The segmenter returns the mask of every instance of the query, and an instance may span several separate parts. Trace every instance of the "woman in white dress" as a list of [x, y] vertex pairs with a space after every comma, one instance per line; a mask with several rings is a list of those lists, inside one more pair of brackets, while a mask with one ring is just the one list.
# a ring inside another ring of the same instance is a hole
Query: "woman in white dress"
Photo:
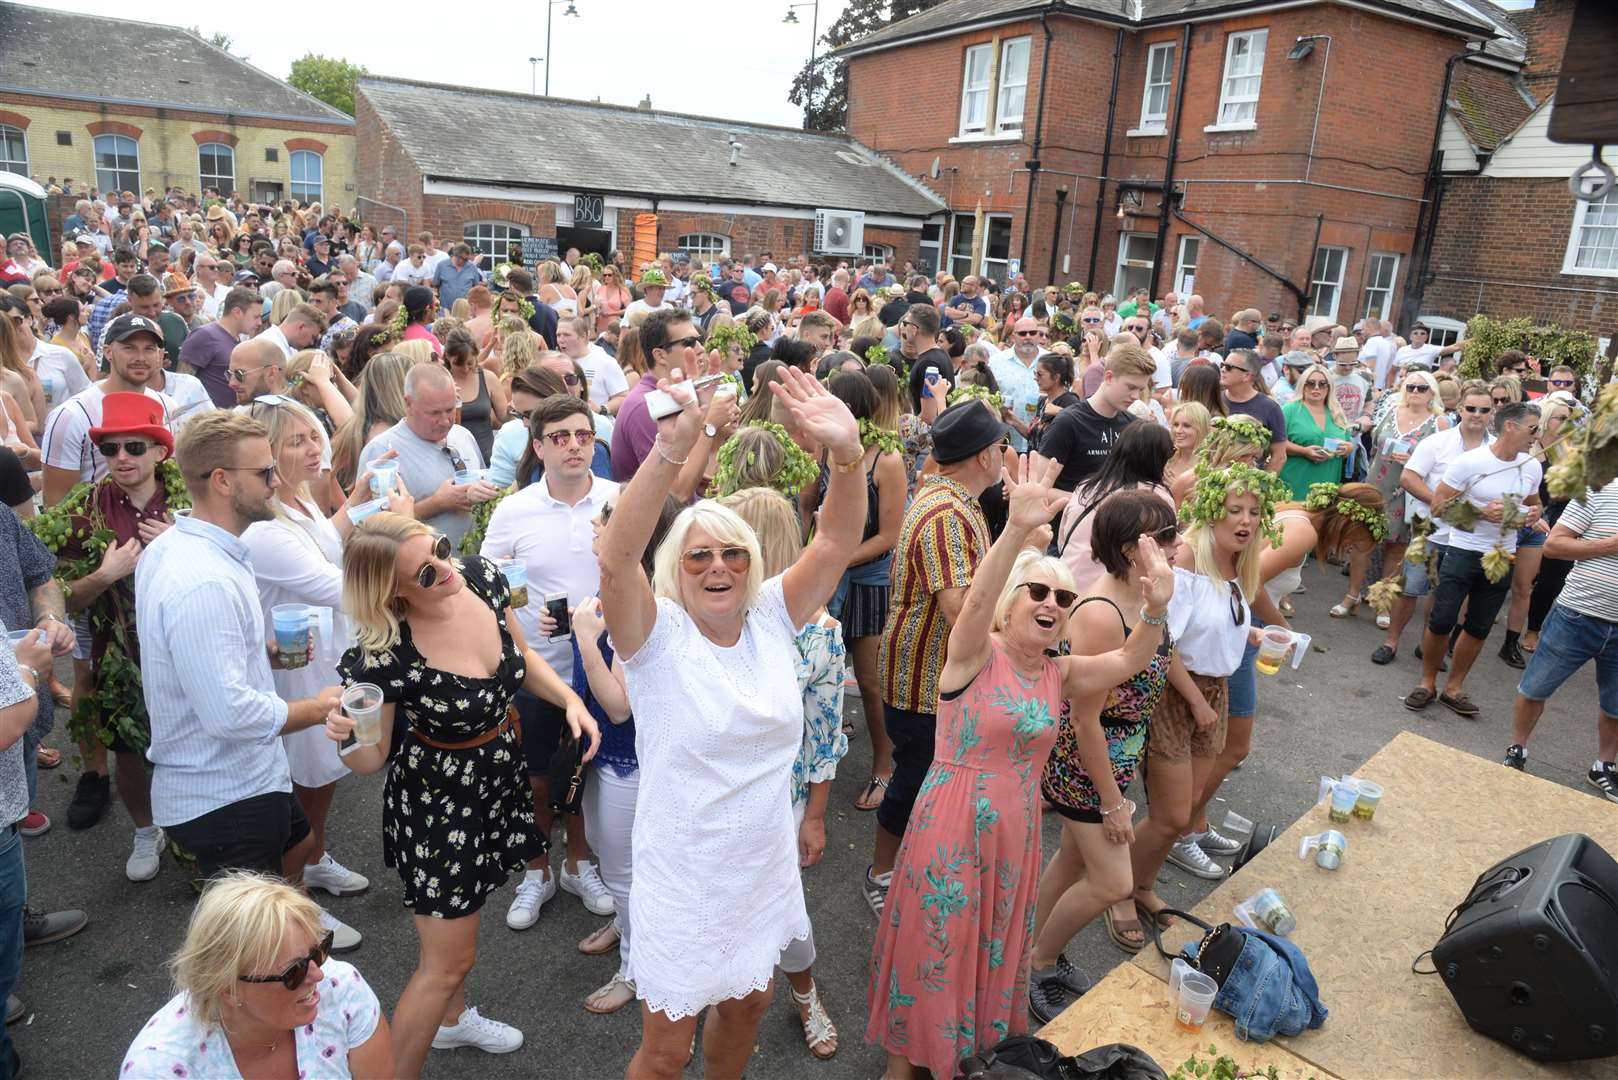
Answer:
[[579, 315], [578, 297], [560, 263], [554, 260], [548, 260], [538, 264], [536, 275], [540, 286], [538, 295], [541, 300], [553, 307], [562, 319]]
[[[279, 485], [270, 505], [274, 517], [250, 524], [242, 537], [250, 552], [266, 621], [277, 604], [302, 604], [331, 610], [331, 641], [318, 641], [313, 658], [303, 667], [273, 671], [278, 695], [291, 700], [340, 683], [336, 662], [353, 642], [353, 632], [342, 610], [342, 542], [353, 526], [347, 510], [371, 500], [369, 470], [361, 477], [348, 500], [330, 520], [317, 508], [309, 487], [318, 482], [326, 438], [320, 421], [305, 406], [284, 395], [264, 395], [248, 406], [254, 418], [266, 425], [278, 470]], [[309, 820], [315, 842], [303, 877], [306, 886], [341, 896], [365, 891], [368, 879], [336, 862], [325, 848], [326, 824], [336, 781], [349, 773], [332, 740], [317, 726], [282, 737], [297, 798]], [[388, 507], [409, 517], [414, 502], [398, 488]]]
[[[786, 573], [764, 582], [758, 537], [735, 512], [706, 501], [682, 511], [657, 553], [650, 582], [638, 560], [675, 478], [701, 432], [705, 407], [680, 393], [681, 412], [660, 420], [657, 442], [620, 497], [600, 544], [601, 600], [608, 629], [624, 665], [642, 781], [632, 839], [634, 873], [629, 902], [635, 945], [626, 973], [642, 1002], [643, 1035], [627, 1076], [676, 1079], [685, 1068], [699, 1013], [714, 1005], [704, 1036], [703, 1071], [710, 1076], [741, 1076], [771, 996], [773, 972], [784, 948], [810, 933], [799, 873], [798, 834], [791, 805], [792, 768], [803, 739], [804, 717], [796, 674], [798, 630], [829, 600], [865, 524], [865, 488], [858, 426], [849, 410], [810, 376], [790, 368], [771, 389], [789, 408], [798, 434], [829, 450], [832, 472], [816, 536]], [[701, 355], [690, 347], [676, 361], [693, 370]]]

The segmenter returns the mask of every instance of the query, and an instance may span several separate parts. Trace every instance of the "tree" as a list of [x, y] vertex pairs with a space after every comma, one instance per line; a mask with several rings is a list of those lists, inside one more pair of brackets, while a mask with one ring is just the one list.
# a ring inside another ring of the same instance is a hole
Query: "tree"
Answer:
[[211, 34], [203, 34], [199, 26], [192, 26], [190, 31], [211, 45], [227, 52], [231, 52], [234, 44], [233, 39], [230, 35], [223, 32], [215, 32]]
[[292, 63], [287, 83], [352, 116], [354, 112], [354, 96], [356, 80], [369, 74], [363, 66], [351, 64], [343, 59], [310, 53]]
[[830, 55], [832, 51], [888, 25], [935, 7], [941, 0], [853, 0], [843, 13], [819, 38], [813, 63], [806, 63], [795, 78], [789, 93], [789, 101], [805, 110], [804, 126], [807, 130], [830, 131], [843, 130], [847, 117], [847, 74], [845, 61]]

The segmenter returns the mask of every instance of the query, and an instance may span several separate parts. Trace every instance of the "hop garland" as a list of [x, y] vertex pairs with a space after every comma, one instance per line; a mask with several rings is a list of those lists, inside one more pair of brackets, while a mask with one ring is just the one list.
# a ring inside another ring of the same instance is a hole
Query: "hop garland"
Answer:
[[899, 453], [903, 445], [897, 432], [878, 426], [868, 419], [860, 419], [859, 424], [861, 445], [868, 448], [873, 446], [877, 447], [880, 453]]
[[1375, 542], [1382, 542], [1388, 534], [1388, 527], [1385, 515], [1353, 499], [1340, 496], [1341, 485], [1334, 483], [1317, 483], [1310, 486], [1304, 505], [1307, 511], [1329, 511], [1351, 520], [1367, 530]]
[[1286, 484], [1276, 475], [1238, 461], [1222, 469], [1200, 472], [1192, 491], [1180, 509], [1178, 518], [1188, 526], [1210, 524], [1226, 517], [1226, 502], [1231, 495], [1244, 494], [1256, 495], [1259, 501], [1260, 530], [1275, 549], [1282, 545], [1282, 533], [1274, 518], [1276, 504], [1286, 500], [1290, 493]]
[[603, 259], [598, 253], [592, 252], [587, 252], [582, 255], [580, 261], [584, 265], [589, 266], [593, 275], [599, 277], [600, 273], [606, 264]]
[[1587, 417], [1571, 411], [1568, 429], [1552, 445], [1567, 443], [1545, 476], [1547, 490], [1553, 498], [1560, 500], [1582, 497], [1589, 491], [1599, 491], [1618, 476], [1618, 382], [1607, 384], [1598, 396]]
[[1483, 555], [1480, 564], [1488, 581], [1492, 584], [1497, 584], [1509, 575], [1513, 570], [1515, 555], [1507, 551], [1502, 545], [1498, 544]]
[[408, 314], [402, 302], [394, 313], [389, 325], [389, 335], [396, 339], [402, 339], [404, 333], [408, 326]]
[[[764, 420], [755, 420], [742, 427], [761, 427], [774, 436], [785, 454], [785, 464], [771, 479], [769, 486], [790, 499], [795, 499], [801, 490], [819, 479], [819, 468], [815, 460], [796, 443], [782, 425]], [[740, 429], [718, 449], [716, 456], [716, 469], [709, 490], [711, 496], [729, 494], [735, 490], [736, 456], [739, 451], [737, 437]]]
[[1367, 600], [1378, 614], [1389, 614], [1403, 590], [1403, 574], [1395, 574], [1377, 581], [1367, 589]]
[[714, 325], [709, 329], [704, 345], [711, 351], [726, 352], [731, 343], [739, 343], [745, 356], [758, 342], [758, 338], [742, 324], [733, 323], [722, 325]]
[[471, 524], [460, 545], [460, 551], [463, 556], [477, 555], [480, 550], [495, 509], [501, 501], [515, 489], [515, 483], [493, 499], [474, 505], [471, 511]]
[[1480, 516], [1478, 509], [1464, 494], [1459, 494], [1439, 508], [1435, 509], [1435, 514], [1453, 528], [1468, 533], [1473, 533]]
[[711, 301], [717, 302], [718, 296], [713, 286], [711, 278], [706, 274], [695, 274], [690, 277], [690, 286], [693, 291], [705, 293]]
[[967, 400], [979, 400], [988, 407], [998, 419], [1003, 413], [1005, 408], [1002, 396], [985, 386], [974, 384], [963, 384], [953, 389], [947, 397], [947, 405], [952, 406]]
[[866, 348], [863, 358], [868, 366], [874, 366], [880, 364], [888, 364], [890, 360], [890, 354], [888, 349], [880, 343], [875, 343]]

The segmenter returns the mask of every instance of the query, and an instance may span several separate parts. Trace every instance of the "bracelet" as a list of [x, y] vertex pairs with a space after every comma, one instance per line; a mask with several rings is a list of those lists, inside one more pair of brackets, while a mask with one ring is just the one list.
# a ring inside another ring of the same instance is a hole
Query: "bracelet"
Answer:
[[1155, 617], [1151, 616], [1144, 605], [1139, 614], [1140, 621], [1151, 626], [1163, 626], [1167, 620], [1167, 610], [1162, 615]]
[[845, 464], [833, 461], [832, 464], [836, 472], [840, 474], [848, 474], [857, 471], [863, 463], [863, 453], [862, 455]]
[[1127, 807], [1132, 815], [1134, 808], [1134, 804], [1128, 798], [1122, 798], [1118, 805], [1110, 809], [1104, 809], [1099, 812], [1104, 818]]
[[31, 666], [18, 661], [18, 667], [20, 671], [25, 671], [33, 676], [34, 684], [33, 689], [37, 696], [39, 691], [45, 684], [43, 679], [39, 671]]
[[661, 440], [654, 440], [654, 444], [653, 448], [661, 459], [667, 463], [679, 467], [686, 465], [689, 460], [689, 454], [686, 458], [677, 460], [672, 458], [664, 451]]

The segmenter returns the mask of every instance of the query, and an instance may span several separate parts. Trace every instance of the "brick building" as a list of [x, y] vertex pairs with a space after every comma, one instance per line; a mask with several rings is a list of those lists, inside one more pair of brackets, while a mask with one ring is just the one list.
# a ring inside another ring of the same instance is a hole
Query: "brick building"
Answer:
[[0, 2], [0, 169], [29, 175], [39, 182], [72, 180], [75, 192], [85, 182], [101, 191], [216, 187], [263, 203], [288, 198], [348, 207], [353, 202], [353, 119], [181, 28]]
[[[702, 258], [769, 251], [781, 258], [812, 251], [833, 256], [914, 259], [925, 220], [943, 211], [942, 200], [880, 156], [847, 137], [616, 106], [392, 79], [361, 80], [355, 95], [362, 205], [372, 220], [395, 220], [411, 237], [424, 228], [440, 239], [461, 237], [485, 254], [503, 258], [510, 240], [528, 236], [603, 254], [614, 248], [638, 254], [682, 249]], [[578, 219], [576, 195], [583, 197], [590, 220]], [[853, 226], [853, 234], [837, 232], [833, 217]]]
[[931, 184], [953, 212], [922, 234], [923, 258], [962, 272], [1006, 273], [1015, 259], [1032, 282], [1080, 280], [1103, 292], [1150, 285], [1155, 293], [1193, 288], [1221, 318], [1240, 305], [1352, 322], [1368, 313], [1396, 316], [1408, 269], [1449, 58], [1495, 37], [1493, 23], [1462, 0], [1347, 0], [1277, 4], [1266, 0], [950, 0], [843, 47], [849, 82], [848, 132]]
[[1449, 333], [1475, 314], [1529, 318], [1609, 337], [1618, 318], [1618, 192], [1594, 202], [1576, 201], [1567, 181], [1590, 157], [1590, 147], [1552, 143], [1547, 134], [1559, 66], [1575, 7], [1572, 0], [1539, 0], [1532, 10], [1508, 13], [1512, 32], [1520, 46], [1514, 63], [1466, 64], [1458, 69], [1445, 128], [1442, 188], [1427, 277], [1420, 285], [1421, 316]]

